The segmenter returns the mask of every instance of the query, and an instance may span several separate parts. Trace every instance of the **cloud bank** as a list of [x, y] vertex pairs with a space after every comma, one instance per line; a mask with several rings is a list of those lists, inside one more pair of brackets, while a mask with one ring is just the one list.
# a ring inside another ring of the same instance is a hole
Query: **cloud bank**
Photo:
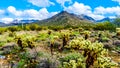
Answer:
[[[9, 6], [5, 9], [0, 9], [0, 20], [7, 23], [7, 22], [11, 21], [15, 19], [36, 19], [40, 20], [48, 18], [58, 13], [60, 12], [58, 11], [50, 12], [47, 10], [47, 6], [48, 7], [56, 4], [54, 3], [49, 0], [28, 0], [28, 2], [32, 3], [32, 4], [42, 8], [38, 9], [40, 10], [33, 9], [29, 9], [19, 10], [13, 6]], [[72, 3], [72, 0], [56, 0], [57, 3], [61, 4], [62, 7], [64, 7], [64, 9], [62, 9], [71, 13], [78, 14], [76, 15], [80, 15], [82, 14], [87, 15], [95, 19], [95, 20], [99, 20], [104, 18], [107, 17], [114, 18], [116, 14], [117, 15], [120, 15], [120, 6], [108, 7], [99, 6], [95, 8], [92, 9], [89, 5], [86, 5], [82, 3], [77, 2], [77, 1], [67, 7], [66, 8], [65, 3]], [[120, 0], [112, 0], [115, 1], [119, 2]]]

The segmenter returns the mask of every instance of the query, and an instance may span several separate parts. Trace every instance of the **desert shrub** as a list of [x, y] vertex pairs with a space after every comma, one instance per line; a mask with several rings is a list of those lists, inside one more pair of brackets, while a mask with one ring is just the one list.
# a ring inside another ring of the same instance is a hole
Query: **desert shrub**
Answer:
[[106, 22], [101, 23], [97, 23], [94, 27], [95, 30], [106, 30], [115, 31], [116, 26], [115, 25], [111, 23], [106, 21]]
[[18, 63], [18, 64], [17, 68], [35, 68], [37, 64], [36, 59], [33, 59], [31, 55], [27, 52], [22, 52], [24, 53], [19, 53], [18, 56], [20, 60]]
[[85, 59], [82, 54], [75, 52], [71, 53], [70, 53], [63, 57], [58, 60], [60, 60], [63, 67], [64, 68], [85, 68]]
[[0, 41], [0, 47], [2, 47], [5, 43], [6, 45], [6, 41]]
[[112, 22], [118, 27], [120, 27], [120, 18], [118, 17]]
[[12, 32], [17, 31], [19, 31], [19, 28], [16, 26], [11, 26], [6, 29]]
[[116, 47], [115, 48], [116, 51], [120, 51], [120, 46], [118, 46]]
[[108, 42], [110, 39], [107, 37], [102, 37], [102, 42]]
[[14, 41], [14, 37], [8, 37], [6, 38], [7, 42], [13, 42]]
[[16, 33], [14, 32], [9, 32], [9, 37], [15, 37], [16, 35]]
[[48, 26], [48, 28], [56, 31], [64, 29], [64, 26]]
[[69, 62], [71, 60], [76, 60], [80, 58], [84, 58], [80, 53], [74, 52], [72, 53], [70, 53], [59, 59], [62, 63], [65, 62]]
[[84, 63], [83, 59], [79, 58], [79, 60], [78, 58], [76, 62], [76, 60], [71, 60], [68, 62], [64, 62], [63, 64], [63, 68], [86, 68], [85, 65], [85, 61]]
[[33, 30], [38, 30], [36, 29], [40, 26], [36, 24], [29, 24], [31, 25], [27, 25], [28, 29]]
[[2, 27], [0, 27], [0, 34], [4, 33], [6, 30], [7, 32], [6, 28]]

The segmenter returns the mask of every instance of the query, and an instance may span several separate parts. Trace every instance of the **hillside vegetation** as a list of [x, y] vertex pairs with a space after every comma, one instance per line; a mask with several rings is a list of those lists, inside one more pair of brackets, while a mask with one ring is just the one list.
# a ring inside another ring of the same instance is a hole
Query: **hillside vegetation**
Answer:
[[25, 24], [21, 24], [16, 26], [2, 27], [0, 27], [0, 56], [1, 68], [50, 68], [119, 68], [120, 66], [120, 27], [115, 24], [108, 21], [103, 22], [99, 23], [95, 23], [91, 22], [88, 20], [80, 18], [66, 12], [61, 12], [61, 13], [49, 19], [45, 20], [42, 21], [44, 22], [39, 22], [23, 25]]

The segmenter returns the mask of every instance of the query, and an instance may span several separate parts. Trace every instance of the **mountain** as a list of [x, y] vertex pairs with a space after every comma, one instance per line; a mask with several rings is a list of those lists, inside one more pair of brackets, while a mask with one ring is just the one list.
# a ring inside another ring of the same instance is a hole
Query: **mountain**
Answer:
[[[40, 25], [63, 25], [66, 26], [66, 25], [72, 25], [72, 26], [76, 26], [76, 25], [91, 24], [92, 22], [90, 21], [91, 19], [90, 17], [85, 16], [83, 17], [83, 15], [80, 16], [80, 15], [75, 15], [75, 14], [72, 14], [65, 11], [63, 11], [51, 17], [51, 18], [48, 18], [49, 19], [41, 20], [41, 21], [36, 22], [37, 24], [40, 24]], [[90, 19], [90, 20], [89, 19]]]
[[3, 26], [7, 25], [6, 24], [2, 22], [0, 22], [0, 27]]
[[6, 24], [2, 22], [0, 22], [0, 27], [9, 26], [13, 26], [23, 24], [21, 23], [27, 24], [39, 21], [40, 20], [18, 20], [16, 19], [11, 22], [8, 23], [10, 24]]
[[14, 20], [11, 22], [9, 23], [13, 24], [17, 24], [26, 23], [31, 23], [39, 21], [40, 20], [16, 20], [18, 19]]
[[92, 22], [96, 22], [95, 21], [93, 18], [83, 14], [82, 15], [78, 15], [79, 18], [82, 19], [87, 20]]
[[103, 22], [108, 21], [112, 22], [116, 19], [115, 18], [111, 18], [107, 17], [100, 20], [95, 21], [98, 22]]

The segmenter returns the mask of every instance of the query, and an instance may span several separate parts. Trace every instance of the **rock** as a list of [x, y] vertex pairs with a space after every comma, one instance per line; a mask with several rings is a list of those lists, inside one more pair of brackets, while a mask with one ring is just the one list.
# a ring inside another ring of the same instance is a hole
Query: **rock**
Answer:
[[106, 42], [104, 44], [103, 42], [104, 48], [111, 50], [114, 46], [113, 47], [112, 43]]
[[120, 40], [114, 40], [113, 45], [120, 46]]
[[48, 59], [44, 59], [40, 60], [40, 62], [37, 66], [36, 68], [58, 68], [58, 67], [60, 63], [60, 62], [56, 60], [51, 58], [50, 60]]
[[13, 44], [7, 44], [0, 49], [3, 51], [2, 54], [5, 54], [3, 55], [8, 54], [14, 49], [15, 49], [15, 46], [17, 45]]

